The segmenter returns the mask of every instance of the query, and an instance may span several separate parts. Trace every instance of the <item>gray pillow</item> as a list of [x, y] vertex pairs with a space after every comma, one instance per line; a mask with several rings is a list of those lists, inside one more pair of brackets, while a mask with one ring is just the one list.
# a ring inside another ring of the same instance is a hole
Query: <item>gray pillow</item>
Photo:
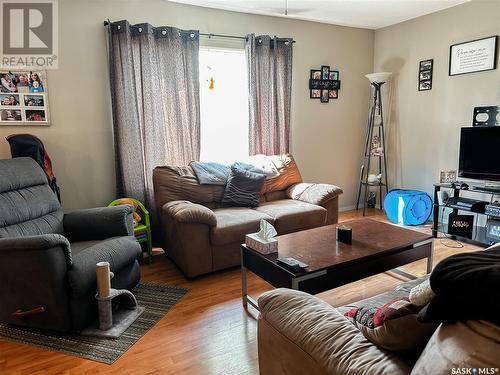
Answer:
[[247, 171], [232, 167], [230, 176], [229, 176], [222, 201], [225, 204], [229, 206], [248, 207], [254, 207], [258, 205], [260, 198], [260, 193], [266, 177], [262, 174]]

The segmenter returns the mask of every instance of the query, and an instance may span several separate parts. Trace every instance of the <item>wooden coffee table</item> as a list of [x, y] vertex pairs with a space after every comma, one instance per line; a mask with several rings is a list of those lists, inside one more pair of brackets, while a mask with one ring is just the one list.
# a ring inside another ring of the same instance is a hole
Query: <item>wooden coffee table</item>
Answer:
[[[249, 304], [258, 309], [256, 301], [247, 294], [247, 270], [251, 271], [275, 287], [285, 287], [315, 294], [370, 276], [390, 270], [411, 279], [416, 277], [396, 268], [427, 257], [427, 274], [432, 271], [433, 239], [431, 235], [365, 218], [341, 223], [351, 226], [353, 231], [353, 244], [345, 244], [336, 241], [336, 225], [330, 225], [284, 235], [278, 236], [278, 253], [264, 255], [249, 248], [245, 245], [241, 245], [242, 287], [243, 305], [246, 309]], [[278, 256], [282, 258], [291, 257], [309, 265], [305, 271], [295, 274], [275, 263]]]

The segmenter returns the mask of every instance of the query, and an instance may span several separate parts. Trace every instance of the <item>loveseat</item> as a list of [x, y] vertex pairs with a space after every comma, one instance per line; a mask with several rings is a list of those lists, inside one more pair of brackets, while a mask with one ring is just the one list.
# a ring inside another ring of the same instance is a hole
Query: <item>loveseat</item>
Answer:
[[131, 289], [140, 281], [140, 268], [138, 262], [141, 252], [140, 246], [133, 237], [132, 206], [125, 206], [85, 209], [65, 214], [56, 196], [48, 185], [47, 175], [32, 158], [16, 158], [0, 161], [0, 322], [37, 328], [61, 331], [82, 330], [97, 318], [97, 304], [95, 298], [97, 287], [95, 266], [97, 262], [108, 261], [114, 275], [112, 286], [117, 289]]
[[303, 183], [295, 162], [289, 154], [281, 157], [282, 163], [277, 166], [279, 176], [266, 181], [261, 192], [260, 202], [257, 207], [227, 207], [221, 203], [225, 186], [200, 184], [191, 166], [182, 167], [164, 166], [155, 168], [153, 175], [156, 207], [160, 217], [165, 252], [189, 278], [234, 266], [240, 265], [240, 244], [244, 242], [245, 235], [259, 230], [260, 220], [264, 219], [274, 225], [279, 235], [335, 223], [338, 221], [338, 197], [343, 191], [336, 185]]
[[[500, 326], [481, 320], [469, 320], [439, 325], [421, 352], [401, 353], [382, 349], [371, 342], [343, 315], [353, 308], [367, 306], [379, 308], [389, 302], [407, 297], [412, 288], [423, 281], [414, 280], [397, 286], [394, 290], [344, 306], [334, 307], [317, 297], [303, 292], [289, 289], [277, 289], [264, 293], [258, 300], [260, 312], [258, 323], [258, 345], [259, 367], [261, 375], [300, 375], [304, 374], [317, 375], [374, 375], [378, 374], [403, 375], [497, 374], [500, 367]], [[490, 293], [498, 293], [495, 289]], [[460, 309], [459, 305], [453, 307]]]

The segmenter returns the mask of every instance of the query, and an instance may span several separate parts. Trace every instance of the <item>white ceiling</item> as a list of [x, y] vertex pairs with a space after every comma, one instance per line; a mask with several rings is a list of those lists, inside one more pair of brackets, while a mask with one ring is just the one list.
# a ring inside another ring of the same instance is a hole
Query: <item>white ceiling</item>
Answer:
[[[247, 13], [275, 16], [341, 25], [373, 29], [377, 29], [441, 10], [469, 1], [470, 0], [322, 0], [237, 0], [169, 0], [174, 2]], [[285, 4], [288, 3], [288, 15], [284, 16]]]

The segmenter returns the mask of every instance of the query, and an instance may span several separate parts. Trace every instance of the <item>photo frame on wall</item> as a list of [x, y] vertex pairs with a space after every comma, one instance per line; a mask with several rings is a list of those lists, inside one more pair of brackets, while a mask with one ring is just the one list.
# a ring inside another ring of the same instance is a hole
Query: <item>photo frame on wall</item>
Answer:
[[493, 36], [456, 44], [450, 46], [449, 57], [449, 76], [492, 70], [496, 69], [497, 65], [497, 54], [498, 36]]
[[42, 70], [33, 71], [25, 70], [0, 70], [0, 125], [8, 126], [17, 125], [25, 125], [46, 126], [50, 125], [50, 121], [48, 97], [48, 84], [46, 71]]
[[419, 62], [418, 77], [418, 91], [424, 91], [431, 90], [432, 88], [433, 65], [433, 59], [426, 59], [428, 60], [423, 60]]
[[309, 82], [310, 96], [311, 99], [320, 99], [320, 103], [328, 103], [332, 99], [338, 99], [338, 92], [340, 88], [339, 72], [335, 70], [330, 70], [330, 66], [321, 66], [321, 69], [312, 69], [310, 72], [310, 78]]

